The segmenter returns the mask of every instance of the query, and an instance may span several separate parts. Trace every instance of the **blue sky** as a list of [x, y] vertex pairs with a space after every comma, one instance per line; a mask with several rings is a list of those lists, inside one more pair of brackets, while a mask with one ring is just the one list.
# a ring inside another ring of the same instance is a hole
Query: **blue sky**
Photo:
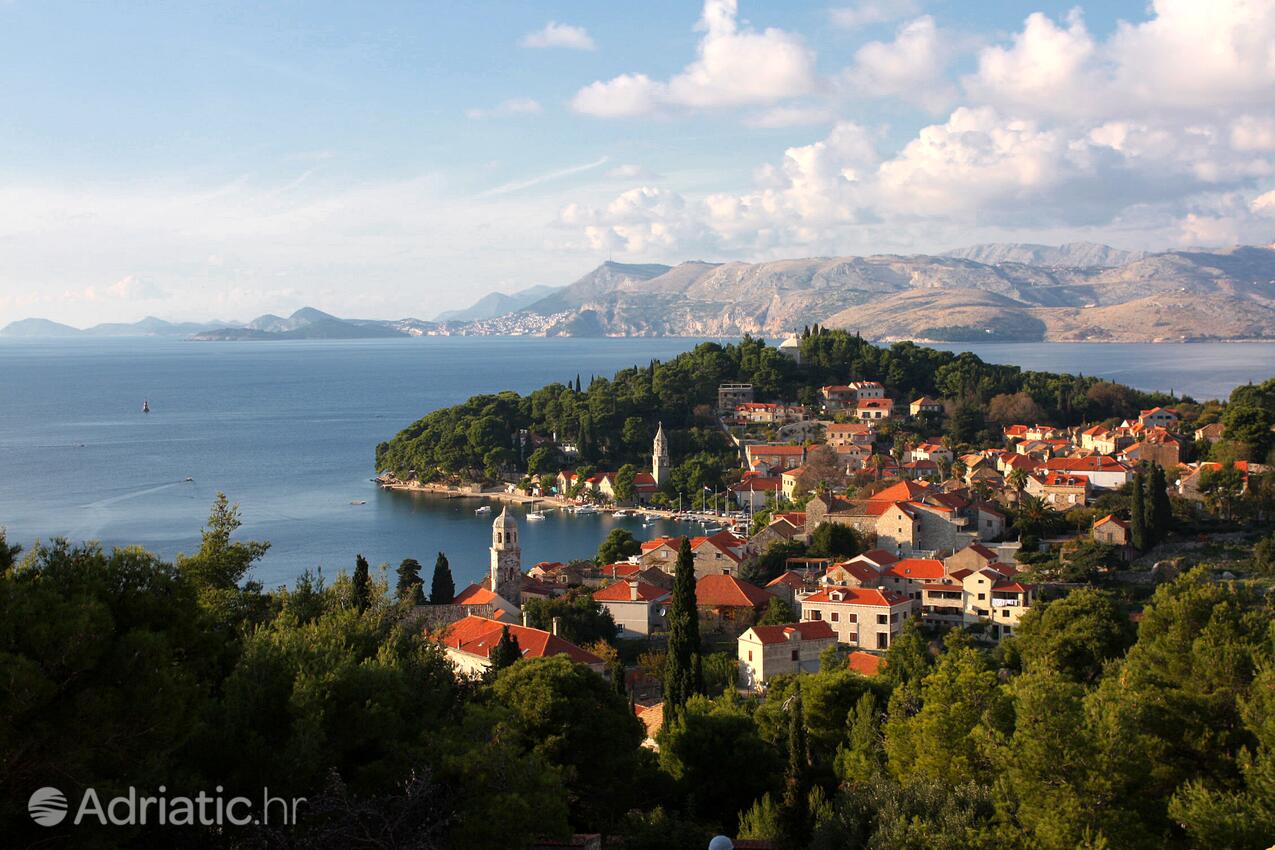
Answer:
[[604, 259], [666, 262], [940, 250], [975, 241], [1096, 239], [1139, 249], [1271, 240], [1275, 214], [1275, 12], [1264, 2], [1049, 3], [850, 0], [828, 3], [391, 3], [71, 3], [12, 0], [0, 4], [0, 322], [37, 314], [78, 324], [142, 316], [242, 318], [311, 304], [345, 315], [428, 317], [491, 291], [570, 281]]

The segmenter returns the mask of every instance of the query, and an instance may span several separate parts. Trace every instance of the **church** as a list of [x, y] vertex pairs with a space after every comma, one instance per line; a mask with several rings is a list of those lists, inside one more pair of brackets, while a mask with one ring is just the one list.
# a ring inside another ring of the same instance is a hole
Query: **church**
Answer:
[[521, 568], [521, 548], [517, 523], [506, 507], [493, 522], [488, 576], [483, 582], [469, 585], [455, 597], [453, 604], [472, 607], [488, 606], [493, 613], [500, 612], [515, 618], [521, 613], [523, 576]]

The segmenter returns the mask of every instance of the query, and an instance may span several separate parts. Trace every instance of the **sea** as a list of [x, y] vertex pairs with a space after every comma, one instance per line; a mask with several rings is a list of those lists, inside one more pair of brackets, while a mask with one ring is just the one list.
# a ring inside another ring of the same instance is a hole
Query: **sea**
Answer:
[[[38, 539], [98, 540], [105, 546], [140, 544], [166, 558], [198, 549], [202, 526], [218, 491], [240, 506], [243, 538], [269, 541], [272, 547], [251, 575], [269, 587], [288, 584], [304, 570], [320, 570], [329, 578], [352, 567], [357, 554], [393, 566], [412, 556], [429, 571], [438, 552], [446, 552], [459, 586], [486, 575], [491, 517], [474, 514], [481, 501], [385, 491], [373, 484], [374, 446], [430, 410], [456, 403], [476, 393], [531, 390], [553, 381], [582, 380], [673, 356], [701, 341], [687, 338], [595, 339], [508, 337], [428, 337], [389, 340], [196, 342], [145, 338], [49, 340], [0, 339], [0, 521], [10, 541], [29, 548]], [[1275, 375], [1275, 343], [1148, 345], [1021, 343], [941, 346], [974, 352], [989, 361], [1108, 377], [1138, 387], [1208, 398], [1225, 396], [1235, 385]], [[591, 557], [609, 530], [622, 525], [641, 537], [691, 532], [699, 527], [665, 520], [643, 529], [639, 519], [554, 512], [544, 522], [522, 523], [523, 563]]]

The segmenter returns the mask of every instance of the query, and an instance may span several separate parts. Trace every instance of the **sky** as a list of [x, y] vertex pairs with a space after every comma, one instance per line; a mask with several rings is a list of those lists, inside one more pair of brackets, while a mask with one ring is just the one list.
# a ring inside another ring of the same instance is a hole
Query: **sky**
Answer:
[[346, 317], [428, 318], [492, 292], [571, 282], [604, 260], [666, 263], [940, 251], [985, 241], [1098, 241], [1124, 248], [1151, 250], [1275, 241], [1275, 3], [1265, 0], [1054, 3], [1041, 0], [916, 0], [553, 2], [120, 2], [0, 0], [0, 324], [36, 315], [81, 326], [153, 315], [179, 320], [245, 319], [311, 305]]

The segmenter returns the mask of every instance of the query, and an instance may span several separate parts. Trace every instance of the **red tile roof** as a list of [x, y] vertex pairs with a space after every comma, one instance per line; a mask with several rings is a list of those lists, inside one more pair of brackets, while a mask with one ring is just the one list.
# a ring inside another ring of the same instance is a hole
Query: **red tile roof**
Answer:
[[637, 580], [637, 600], [632, 599], [632, 587], [628, 581], [620, 581], [594, 592], [592, 598], [598, 601], [615, 601], [619, 602], [636, 601], [652, 602], [657, 601], [670, 595], [670, 591], [660, 587]]
[[914, 579], [936, 579], [941, 578], [945, 575], [943, 562], [936, 559], [908, 558], [899, 561], [888, 568], [886, 572], [899, 578]]
[[876, 583], [880, 577], [878, 571], [871, 565], [862, 561], [855, 561], [851, 560], [830, 566], [827, 571], [828, 576], [838, 569], [844, 571], [862, 583]]
[[805, 621], [794, 624], [762, 626], [753, 626], [752, 630], [763, 645], [783, 643], [787, 642], [795, 637], [802, 640], [811, 640], [835, 638], [836, 635], [830, 624], [824, 621]]
[[763, 608], [768, 604], [773, 594], [735, 576], [719, 575], [706, 575], [696, 582], [696, 595], [697, 605], [703, 607], [740, 607]]
[[855, 672], [868, 677], [877, 675], [885, 664], [885, 660], [883, 657], [859, 650], [855, 650], [848, 654], [848, 667]]
[[453, 604], [460, 605], [483, 605], [491, 603], [497, 596], [494, 592], [480, 584], [471, 584], [454, 597]]
[[[903, 594], [892, 591], [869, 588], [855, 588], [838, 586], [827, 588], [804, 598], [803, 603], [811, 602], [841, 604], [889, 606], [907, 603], [910, 599]], [[835, 592], [843, 597], [839, 600], [831, 598]]]
[[930, 485], [913, 481], [901, 481], [869, 497], [868, 502], [888, 503], [913, 500], [931, 491]]
[[491, 651], [500, 640], [504, 629], [508, 629], [512, 637], [516, 638], [525, 658], [543, 657], [564, 654], [576, 662], [594, 665], [603, 663], [601, 658], [547, 631], [516, 625], [474, 615], [470, 615], [449, 625], [439, 633], [439, 640], [446, 647], [482, 657], [489, 657]]
[[1110, 473], [1129, 472], [1128, 467], [1111, 457], [1100, 455], [1091, 455], [1086, 457], [1076, 458], [1053, 458], [1045, 462], [1045, 468], [1054, 471], [1077, 473], [1094, 472], [1106, 472]]
[[1095, 527], [1109, 523], [1115, 524], [1123, 529], [1128, 530], [1130, 526], [1129, 522], [1115, 517], [1111, 513], [1093, 522]]
[[787, 570], [766, 584], [767, 589], [782, 584], [796, 589], [800, 589], [804, 587], [805, 583], [801, 575], [791, 570]]

